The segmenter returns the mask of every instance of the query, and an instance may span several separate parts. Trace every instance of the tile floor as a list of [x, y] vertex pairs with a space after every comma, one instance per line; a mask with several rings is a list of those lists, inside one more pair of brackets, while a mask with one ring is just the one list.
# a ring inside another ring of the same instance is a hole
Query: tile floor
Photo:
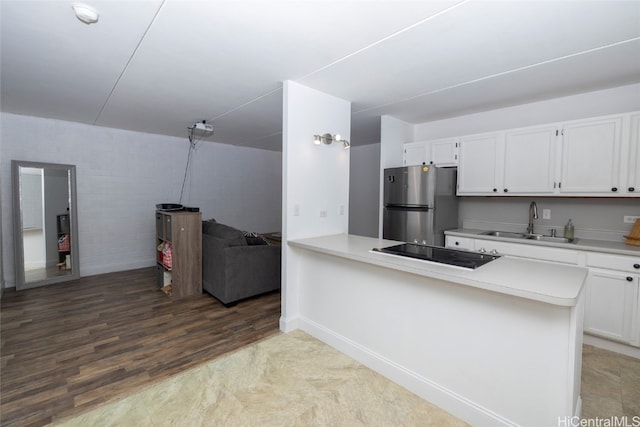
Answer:
[[[274, 426], [338, 425], [421, 426], [461, 426], [466, 424], [351, 359], [300, 331], [295, 331], [268, 339], [170, 378], [123, 399], [61, 422], [61, 426], [169, 426], [247, 425]], [[583, 400], [583, 419], [627, 417], [627, 423], [632, 423], [640, 413], [640, 360], [586, 345], [583, 352], [582, 396]]]
[[583, 402], [582, 418], [590, 419], [627, 416], [630, 424], [633, 417], [639, 417], [638, 421], [640, 424], [640, 359], [630, 357], [588, 345], [583, 345], [582, 383], [581, 395]]

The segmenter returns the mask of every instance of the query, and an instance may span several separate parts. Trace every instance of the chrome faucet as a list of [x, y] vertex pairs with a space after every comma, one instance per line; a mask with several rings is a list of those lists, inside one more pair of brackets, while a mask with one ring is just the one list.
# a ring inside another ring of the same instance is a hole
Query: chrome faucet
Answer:
[[533, 221], [534, 219], [538, 219], [538, 216], [537, 205], [535, 201], [532, 201], [529, 207], [529, 220], [527, 230], [527, 234], [533, 234], [534, 230], [534, 226]]

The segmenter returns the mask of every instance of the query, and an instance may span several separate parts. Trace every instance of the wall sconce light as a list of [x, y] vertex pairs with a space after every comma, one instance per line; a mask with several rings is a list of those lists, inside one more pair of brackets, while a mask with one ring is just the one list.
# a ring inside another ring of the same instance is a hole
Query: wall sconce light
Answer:
[[314, 135], [314, 144], [319, 145], [323, 143], [329, 145], [334, 142], [343, 142], [343, 148], [346, 149], [350, 148], [350, 144], [348, 140], [344, 139], [338, 134], [334, 135], [327, 133], [322, 135]]

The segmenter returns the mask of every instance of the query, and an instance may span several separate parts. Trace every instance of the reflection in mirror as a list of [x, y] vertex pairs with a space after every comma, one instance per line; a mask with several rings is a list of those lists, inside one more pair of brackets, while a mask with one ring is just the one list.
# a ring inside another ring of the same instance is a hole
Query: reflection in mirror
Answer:
[[16, 272], [16, 289], [19, 290], [79, 278], [77, 234], [77, 225], [75, 187], [75, 166], [32, 162], [12, 161], [14, 201], [14, 225]]

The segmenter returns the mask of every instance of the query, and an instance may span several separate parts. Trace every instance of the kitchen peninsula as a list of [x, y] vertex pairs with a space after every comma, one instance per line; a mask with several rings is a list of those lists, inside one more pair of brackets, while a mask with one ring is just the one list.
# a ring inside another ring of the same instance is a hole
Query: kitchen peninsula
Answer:
[[582, 330], [584, 300], [583, 285], [588, 269], [573, 266], [555, 265], [504, 256], [474, 270], [375, 252], [371, 249], [394, 245], [394, 241], [341, 234], [289, 241], [294, 275], [297, 285], [297, 311], [284, 320], [286, 330], [298, 327], [329, 344], [456, 416], [474, 425], [557, 425], [557, 418], [579, 414]]

